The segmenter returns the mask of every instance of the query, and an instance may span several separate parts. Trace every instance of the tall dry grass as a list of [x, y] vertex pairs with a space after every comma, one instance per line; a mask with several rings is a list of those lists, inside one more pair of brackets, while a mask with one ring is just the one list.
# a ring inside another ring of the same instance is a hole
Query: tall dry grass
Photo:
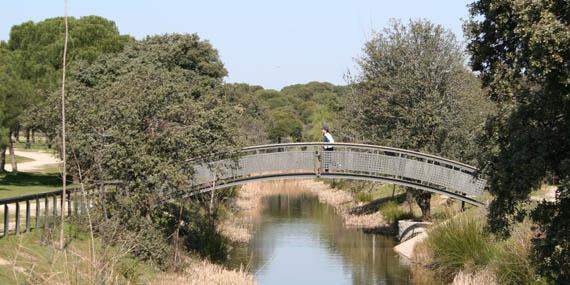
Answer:
[[205, 261], [198, 262], [192, 262], [182, 273], [174, 274], [168, 274], [160, 276], [150, 282], [150, 284], [169, 285], [183, 284], [196, 285], [203, 285], [207, 284], [218, 285], [244, 285], [255, 284], [253, 276], [243, 270], [230, 270], [226, 269], [221, 266]]

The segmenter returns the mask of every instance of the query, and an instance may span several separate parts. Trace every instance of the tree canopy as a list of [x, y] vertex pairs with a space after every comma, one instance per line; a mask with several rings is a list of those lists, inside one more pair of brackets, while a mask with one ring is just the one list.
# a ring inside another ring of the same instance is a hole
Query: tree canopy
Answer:
[[[567, 181], [570, 174], [566, 166], [570, 160], [570, 2], [565, 0], [515, 1], [480, 0], [472, 4], [470, 9], [471, 17], [465, 28], [469, 38], [468, 49], [472, 55], [471, 62], [473, 69], [479, 72], [484, 84], [488, 88], [490, 96], [497, 104], [499, 112], [488, 121], [485, 134], [481, 141], [486, 147], [481, 165], [489, 176], [490, 191], [496, 197], [490, 205], [489, 226], [494, 232], [504, 235], [508, 233], [511, 222], [522, 219], [527, 213], [525, 204], [531, 191], [539, 186], [545, 177], [558, 178]], [[541, 254], [539, 260], [544, 265], [543, 269], [556, 281], [566, 283], [570, 280], [570, 263], [552, 259], [563, 255], [570, 256], [570, 210], [566, 207], [569, 191], [566, 184], [558, 188], [558, 198], [555, 204], [547, 204], [537, 208], [534, 215], [547, 236], [537, 240]], [[549, 208], [548, 215], [541, 214], [545, 207]], [[556, 234], [552, 229], [558, 229]]]
[[[27, 104], [21, 104], [16, 117], [16, 123], [13, 127], [23, 124], [30, 128], [40, 128], [53, 134], [53, 126], [51, 122], [47, 123], [42, 119], [48, 115], [43, 113], [50, 109], [43, 104], [48, 94], [54, 90], [59, 84], [62, 65], [62, 54], [64, 38], [64, 17], [57, 17], [35, 23], [30, 21], [12, 27], [6, 47], [10, 52], [12, 60], [13, 77], [20, 79], [20, 84], [13, 86]], [[102, 54], [120, 52], [128, 42], [133, 41], [130, 36], [120, 35], [115, 23], [102, 17], [96, 16], [86, 16], [77, 19], [70, 16], [69, 23], [70, 51], [68, 55], [68, 63], [72, 63], [79, 61], [93, 62]]]
[[217, 53], [208, 42], [202, 40], [196, 35], [171, 35], [149, 37], [130, 45], [118, 54], [102, 56], [91, 64], [77, 64], [71, 72], [73, 79], [68, 86], [68, 155], [71, 159], [74, 173], [82, 176], [84, 183], [93, 184], [97, 181], [119, 180], [123, 182], [106, 212], [108, 216], [100, 222], [102, 227], [117, 222], [128, 228], [120, 232], [124, 240], [139, 235], [153, 238], [137, 240], [133, 245], [138, 256], [164, 263], [164, 252], [156, 247], [164, 244], [172, 232], [161, 227], [165, 207], [172, 207], [165, 203], [174, 193], [181, 194], [189, 190], [194, 165], [193, 158], [210, 156], [219, 150], [231, 150], [237, 147], [234, 111], [223, 92], [222, 79], [226, 71]]
[[[360, 73], [353, 78], [353, 92], [346, 95], [343, 129], [344, 135], [354, 140], [426, 152], [460, 160], [473, 159], [476, 149], [470, 135], [483, 122], [485, 115], [489, 110], [476, 79], [464, 66], [464, 58], [459, 44], [452, 33], [441, 26], [422, 20], [415, 20], [406, 25], [394, 20], [390, 27], [377, 34], [364, 45], [364, 54], [358, 61]], [[424, 214], [424, 219], [428, 217], [430, 195], [426, 194], [422, 199], [417, 199]]]

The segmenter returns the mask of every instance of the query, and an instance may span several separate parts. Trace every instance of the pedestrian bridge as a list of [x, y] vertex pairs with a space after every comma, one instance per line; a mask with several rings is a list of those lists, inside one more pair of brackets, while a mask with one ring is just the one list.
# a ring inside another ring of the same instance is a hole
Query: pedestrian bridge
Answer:
[[[315, 178], [332, 179], [349, 179], [375, 181], [396, 184], [445, 195], [478, 206], [484, 205], [479, 199], [487, 182], [477, 176], [478, 171], [475, 167], [437, 156], [401, 149], [381, 146], [346, 143], [286, 143], [247, 147], [235, 154], [229, 154], [222, 160], [198, 163], [194, 168], [195, 173], [192, 182], [193, 194], [203, 193], [217, 189], [246, 184], [255, 181], [293, 179], [311, 179]], [[332, 151], [325, 151], [324, 146], [333, 147]]]

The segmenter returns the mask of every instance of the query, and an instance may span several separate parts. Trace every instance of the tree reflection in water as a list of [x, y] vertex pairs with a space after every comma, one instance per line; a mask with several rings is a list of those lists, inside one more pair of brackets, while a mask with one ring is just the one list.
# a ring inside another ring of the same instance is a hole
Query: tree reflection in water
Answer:
[[370, 235], [356, 229], [345, 229], [340, 218], [330, 206], [320, 203], [316, 197], [309, 194], [299, 194], [297, 195], [278, 195], [265, 198], [263, 202], [264, 209], [254, 226], [255, 231], [254, 236], [249, 245], [233, 249], [229, 263], [230, 267], [237, 268], [244, 265], [255, 275], [260, 284], [411, 284], [409, 269], [400, 263], [399, 258], [392, 248], [397, 242], [394, 238], [380, 235]]

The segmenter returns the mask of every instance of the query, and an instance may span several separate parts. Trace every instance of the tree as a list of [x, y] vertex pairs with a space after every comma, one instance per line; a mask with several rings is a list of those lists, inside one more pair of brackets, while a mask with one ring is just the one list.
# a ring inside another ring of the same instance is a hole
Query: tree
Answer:
[[[412, 20], [406, 27], [400, 21], [393, 21], [389, 28], [378, 34], [365, 44], [364, 54], [359, 60], [360, 72], [353, 80], [353, 92], [345, 97], [346, 110], [344, 114], [343, 135], [366, 142], [426, 152], [459, 160], [468, 147], [461, 138], [462, 128], [470, 127], [466, 132], [472, 131], [481, 120], [470, 126], [464, 124], [471, 120], [470, 113], [463, 109], [465, 100], [484, 101], [478, 85], [473, 83], [474, 77], [463, 65], [464, 60], [460, 45], [450, 31], [424, 20]], [[430, 199], [432, 195], [428, 192], [417, 191], [415, 196], [424, 219], [429, 219]]]
[[[79, 175], [81, 170], [84, 184], [95, 186], [97, 181], [119, 180], [123, 181], [116, 192], [99, 201], [98, 228], [105, 228], [120, 224], [122, 230], [115, 235], [107, 235], [105, 231], [100, 231], [105, 241], [112, 242], [118, 239], [129, 241], [136, 255], [162, 265], [166, 263], [167, 249], [174, 233], [168, 228], [162, 228], [160, 221], [171, 218], [165, 210], [174, 207], [180, 209], [182, 203], [168, 202], [174, 194], [188, 194], [193, 173], [194, 158], [216, 158], [211, 154], [223, 151], [236, 151], [238, 147], [236, 140], [237, 120], [222, 87], [222, 79], [227, 73], [215, 49], [196, 35], [172, 35], [150, 37], [129, 46], [122, 52], [103, 56], [91, 64], [79, 63], [70, 70], [71, 81], [67, 86], [68, 156], [73, 167], [69, 170]], [[195, 225], [195, 221], [185, 221], [186, 228]]]
[[281, 143], [283, 138], [288, 138], [294, 141], [300, 141], [302, 137], [303, 126], [301, 121], [289, 111], [289, 112], [281, 109], [277, 109], [270, 113], [270, 121], [269, 126], [267, 131], [269, 139], [275, 142]]
[[266, 125], [267, 121], [265, 110], [262, 104], [256, 94], [264, 89], [260, 86], [253, 86], [242, 83], [240, 84], [224, 84], [225, 93], [231, 105], [235, 107], [235, 113], [239, 116], [238, 121], [242, 123], [239, 125], [240, 131], [238, 132], [243, 138], [244, 144], [249, 145], [256, 145], [268, 143], [268, 138], [266, 130]]
[[32, 94], [33, 90], [29, 82], [20, 78], [17, 70], [17, 62], [14, 58], [14, 54], [4, 47], [0, 45], [0, 157], [0, 171], [4, 171], [6, 149], [10, 147], [10, 152], [13, 171], [17, 171], [12, 135], [19, 123], [19, 117], [23, 110], [30, 105], [30, 94]]
[[[11, 52], [14, 64], [14, 72], [16, 76], [27, 83], [18, 92], [27, 98], [26, 105], [21, 105], [13, 131], [17, 130], [22, 124], [28, 132], [33, 129], [41, 129], [48, 133], [53, 139], [55, 135], [53, 122], [43, 120], [50, 115], [45, 113], [52, 110], [44, 105], [47, 95], [58, 88], [62, 66], [62, 53], [64, 41], [64, 17], [57, 17], [35, 23], [30, 21], [12, 27], [9, 40], [6, 45]], [[114, 22], [98, 16], [86, 16], [78, 19], [69, 17], [70, 50], [68, 63], [80, 61], [92, 62], [102, 54], [120, 52], [128, 42], [132, 41], [132, 37], [120, 35]], [[28, 88], [31, 84], [32, 88]]]
[[[523, 218], [527, 213], [524, 206], [532, 189], [537, 188], [545, 177], [550, 176], [563, 178], [568, 176], [568, 168], [563, 167], [570, 159], [570, 2], [562, 0], [523, 1], [511, 1], [479, 0], [470, 6], [471, 17], [465, 27], [469, 39], [468, 48], [471, 54], [471, 66], [479, 72], [491, 98], [496, 102], [499, 112], [488, 121], [485, 134], [480, 140], [486, 148], [481, 166], [487, 174], [491, 193], [496, 197], [490, 205], [489, 226], [492, 231], [504, 235], [508, 235], [510, 223]], [[568, 227], [569, 220], [558, 217], [568, 216], [567, 199], [568, 187], [560, 186], [556, 203], [537, 207], [534, 216], [545, 234], [537, 242], [549, 243], [550, 251], [541, 246], [536, 247], [543, 253], [539, 255], [545, 273], [558, 282], [567, 283], [570, 278], [569, 262], [563, 266], [550, 266], [550, 259], [561, 258], [554, 252], [559, 249], [568, 253], [568, 243], [554, 251], [552, 229]], [[570, 240], [570, 233], [566, 230], [560, 234]], [[554, 215], [542, 215], [541, 211], [548, 211]]]

